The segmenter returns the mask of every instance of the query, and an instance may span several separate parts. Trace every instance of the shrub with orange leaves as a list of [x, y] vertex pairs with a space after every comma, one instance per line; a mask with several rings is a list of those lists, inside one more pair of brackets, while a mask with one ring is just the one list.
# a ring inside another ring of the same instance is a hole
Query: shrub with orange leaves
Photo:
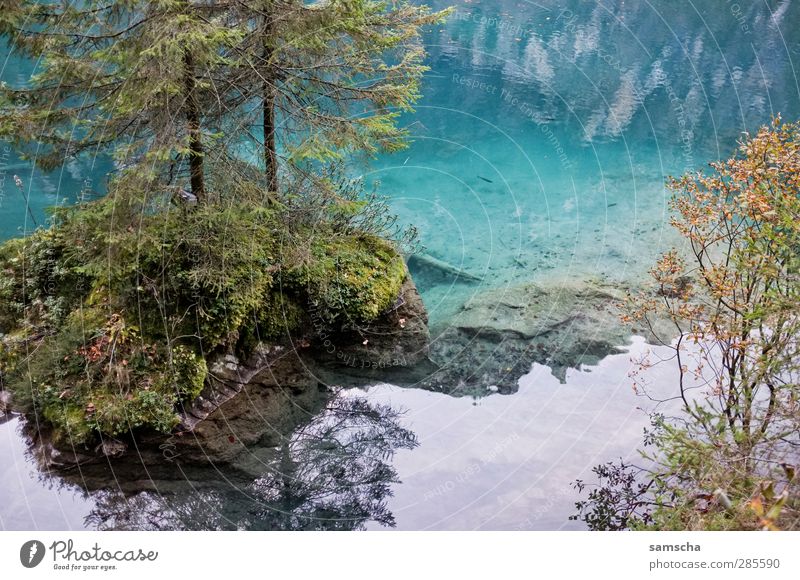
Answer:
[[[793, 470], [800, 461], [800, 317], [800, 123], [784, 123], [778, 118], [755, 134], [745, 136], [734, 159], [709, 164], [712, 172], [688, 174], [668, 182], [673, 194], [673, 224], [685, 241], [685, 247], [664, 253], [651, 272], [655, 288], [630, 299], [624, 320], [663, 329], [654, 321], [668, 319], [673, 334], [658, 337], [674, 354], [659, 361], [678, 366], [677, 392], [667, 396], [681, 401], [682, 411], [677, 418], [654, 417], [655, 428], [647, 440], [655, 451], [646, 455], [651, 467], [638, 473], [648, 491], [636, 500], [649, 507], [637, 521], [660, 529], [771, 529], [800, 527], [800, 496]], [[599, 510], [614, 514], [614, 506], [603, 506], [581, 501], [582, 520]], [[645, 360], [636, 378], [643, 378], [655, 361]], [[645, 384], [636, 384], [637, 392], [646, 393]], [[636, 526], [636, 522], [624, 520], [624, 527]]]

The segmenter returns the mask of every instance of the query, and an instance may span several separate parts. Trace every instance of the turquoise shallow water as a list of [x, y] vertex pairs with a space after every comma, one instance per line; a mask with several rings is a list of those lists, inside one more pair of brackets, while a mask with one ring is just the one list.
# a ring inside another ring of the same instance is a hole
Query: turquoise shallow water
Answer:
[[[415, 140], [408, 152], [383, 159], [370, 168], [369, 176], [379, 179], [401, 217], [420, 228], [422, 241], [432, 255], [484, 278], [486, 285], [496, 286], [534, 279], [555, 280], [594, 276], [623, 281], [637, 276], [672, 239], [667, 222], [665, 179], [729, 155], [742, 131], [752, 131], [778, 113], [791, 120], [798, 115], [798, 88], [793, 62], [800, 54], [797, 30], [800, 9], [789, 2], [755, 4], [746, 8], [732, 3], [705, 1], [676, 5], [670, 2], [433, 2], [433, 7], [456, 6], [449, 23], [427, 36], [431, 68], [412, 127]], [[425, 295], [434, 321], [445, 320], [471, 289], [431, 289]]]
[[[464, 301], [480, 291], [532, 281], [559, 282], [593, 278], [628, 284], [638, 279], [659, 253], [676, 241], [668, 225], [666, 178], [730, 155], [743, 131], [752, 131], [778, 113], [788, 120], [800, 117], [800, 85], [794, 70], [800, 56], [800, 4], [785, 0], [749, 4], [707, 0], [681, 3], [665, 1], [533, 2], [498, 0], [435, 2], [434, 7], [456, 6], [449, 22], [426, 33], [430, 69], [415, 116], [406, 118], [414, 140], [408, 150], [355, 168], [369, 181], [377, 180], [403, 222], [417, 226], [425, 253], [483, 280], [479, 285], [426, 284], [420, 287], [434, 325], [447, 327]], [[418, 449], [400, 451], [392, 461], [400, 480], [387, 504], [402, 529], [443, 528], [557, 529], [564, 527], [574, 501], [569, 481], [587, 475], [593, 464], [634, 452], [645, 420], [628, 388], [628, 355], [615, 355], [588, 372], [570, 372], [561, 386], [540, 366], [522, 379], [519, 393], [479, 401], [383, 385], [365, 391], [366, 400], [406, 410], [404, 423], [421, 437]], [[84, 519], [98, 501], [65, 489], [57, 494], [24, 457], [15, 421], [1, 426], [0, 464], [14, 466], [3, 489], [14, 489], [16, 500], [0, 504], [0, 528], [60, 528], [97, 525]], [[12, 236], [27, 224], [23, 198], [10, 177], [18, 173], [39, 220], [45, 206], [100, 191], [108, 165], [77, 163], [56, 174], [39, 174], [0, 147], [0, 236]], [[247, 519], [251, 528], [262, 501], [221, 478], [214, 486], [212, 507], [230, 527]], [[24, 80], [31, 70], [17, 62], [5, 61], [0, 78], [8, 83]], [[198, 527], [204, 519], [184, 510], [183, 527]], [[187, 487], [168, 496], [182, 500], [191, 495]], [[653, 378], [669, 385], [669, 374]]]

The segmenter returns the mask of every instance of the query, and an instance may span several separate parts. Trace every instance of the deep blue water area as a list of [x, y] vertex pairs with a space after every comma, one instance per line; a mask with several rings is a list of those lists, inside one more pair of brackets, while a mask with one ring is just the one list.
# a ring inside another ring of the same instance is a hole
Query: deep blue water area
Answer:
[[[452, 18], [426, 36], [431, 65], [411, 127], [415, 139], [409, 151], [383, 158], [369, 168], [368, 176], [379, 180], [403, 219], [417, 226], [429, 254], [484, 278], [486, 285], [496, 286], [530, 280], [600, 277], [623, 281], [640, 275], [660, 250], [674, 241], [668, 223], [668, 198], [664, 180], [731, 155], [742, 132], [753, 131], [776, 115], [795, 120], [800, 110], [800, 98], [794, 64], [800, 56], [800, 7], [790, 2], [735, 3], [720, 1], [684, 2], [531, 2], [502, 0], [478, 2], [432, 2], [433, 7], [456, 6]], [[471, 289], [425, 289], [434, 320], [446, 319]]]

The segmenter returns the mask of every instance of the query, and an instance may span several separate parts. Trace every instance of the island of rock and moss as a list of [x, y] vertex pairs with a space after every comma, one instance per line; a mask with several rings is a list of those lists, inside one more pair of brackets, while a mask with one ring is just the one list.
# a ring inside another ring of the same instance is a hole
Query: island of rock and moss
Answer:
[[346, 203], [324, 207], [321, 214], [287, 204], [261, 204], [238, 200], [188, 205], [157, 196], [130, 195], [121, 185], [102, 200], [55, 212], [51, 226], [0, 245], [0, 377], [16, 408], [37, 419], [55, 453], [67, 464], [93, 456], [121, 456], [135, 440], [161, 441], [173, 434], [191, 433], [195, 447], [183, 449], [185, 457], [231, 459], [245, 444], [257, 442], [269, 426], [279, 424], [286, 406], [274, 403], [284, 390], [311, 401], [320, 384], [313, 366], [317, 364], [375, 367], [413, 364], [428, 354], [427, 316], [400, 253], [391, 241], [359, 228], [347, 218], [355, 212]]

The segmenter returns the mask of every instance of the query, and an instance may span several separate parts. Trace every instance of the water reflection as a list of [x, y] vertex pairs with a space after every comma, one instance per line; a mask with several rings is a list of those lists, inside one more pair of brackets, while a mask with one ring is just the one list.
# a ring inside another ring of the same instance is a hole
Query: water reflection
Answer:
[[[734, 138], [740, 130], [753, 128], [774, 112], [797, 113], [798, 88], [792, 60], [800, 51], [795, 25], [800, 17], [800, 7], [789, 0], [754, 3], [724, 3], [702, 0], [678, 8], [667, 0], [644, 2], [607, 1], [603, 2], [497, 0], [490, 2], [431, 0], [434, 7], [455, 6], [455, 15], [429, 39], [434, 71], [454, 70], [486, 77], [501, 90], [512, 91], [535, 104], [535, 110], [559, 123], [579, 121], [586, 125], [585, 140], [618, 136], [629, 129], [640, 135], [670, 138], [668, 130], [678, 128], [674, 104], [681, 101], [689, 131], [698, 126], [704, 130], [692, 131], [692, 140], [718, 139], [715, 128]], [[510, 107], [484, 109], [481, 113], [500, 120]], [[460, 95], [452, 95], [456, 104]]]
[[[400, 424], [400, 413], [389, 405], [370, 401], [353, 393], [341, 392], [329, 402], [324, 411], [286, 437], [278, 447], [265, 449], [252, 448], [228, 470], [222, 479], [218, 473], [186, 466], [183, 472], [187, 479], [177, 482], [152, 482], [158, 490], [127, 494], [116, 491], [99, 491], [93, 497], [95, 505], [85, 521], [88, 527], [104, 530], [213, 530], [236, 529], [267, 530], [352, 530], [365, 528], [367, 524], [394, 526], [394, 516], [386, 506], [393, 484], [399, 483], [396, 470], [390, 465], [397, 450], [417, 447], [416, 435]], [[260, 474], [251, 481], [246, 475], [256, 472]]]
[[368, 168], [370, 177], [379, 179], [402, 219], [417, 226], [427, 253], [484, 281], [483, 286], [438, 286], [424, 291], [432, 322], [447, 325], [472, 294], [535, 280], [556, 281], [600, 277], [626, 284], [641, 277], [664, 247], [675, 243], [669, 223], [666, 179], [731, 154], [742, 131], [752, 131], [776, 114], [795, 119], [800, 113], [800, 95], [794, 61], [800, 53], [800, 4], [795, 2], [725, 3], [703, 0], [679, 7], [668, 0], [583, 2], [500, 0], [485, 1], [431, 0], [435, 8], [455, 5], [455, 15], [426, 36], [431, 73], [426, 77], [422, 100], [410, 122], [415, 140], [406, 154], [384, 157]]

